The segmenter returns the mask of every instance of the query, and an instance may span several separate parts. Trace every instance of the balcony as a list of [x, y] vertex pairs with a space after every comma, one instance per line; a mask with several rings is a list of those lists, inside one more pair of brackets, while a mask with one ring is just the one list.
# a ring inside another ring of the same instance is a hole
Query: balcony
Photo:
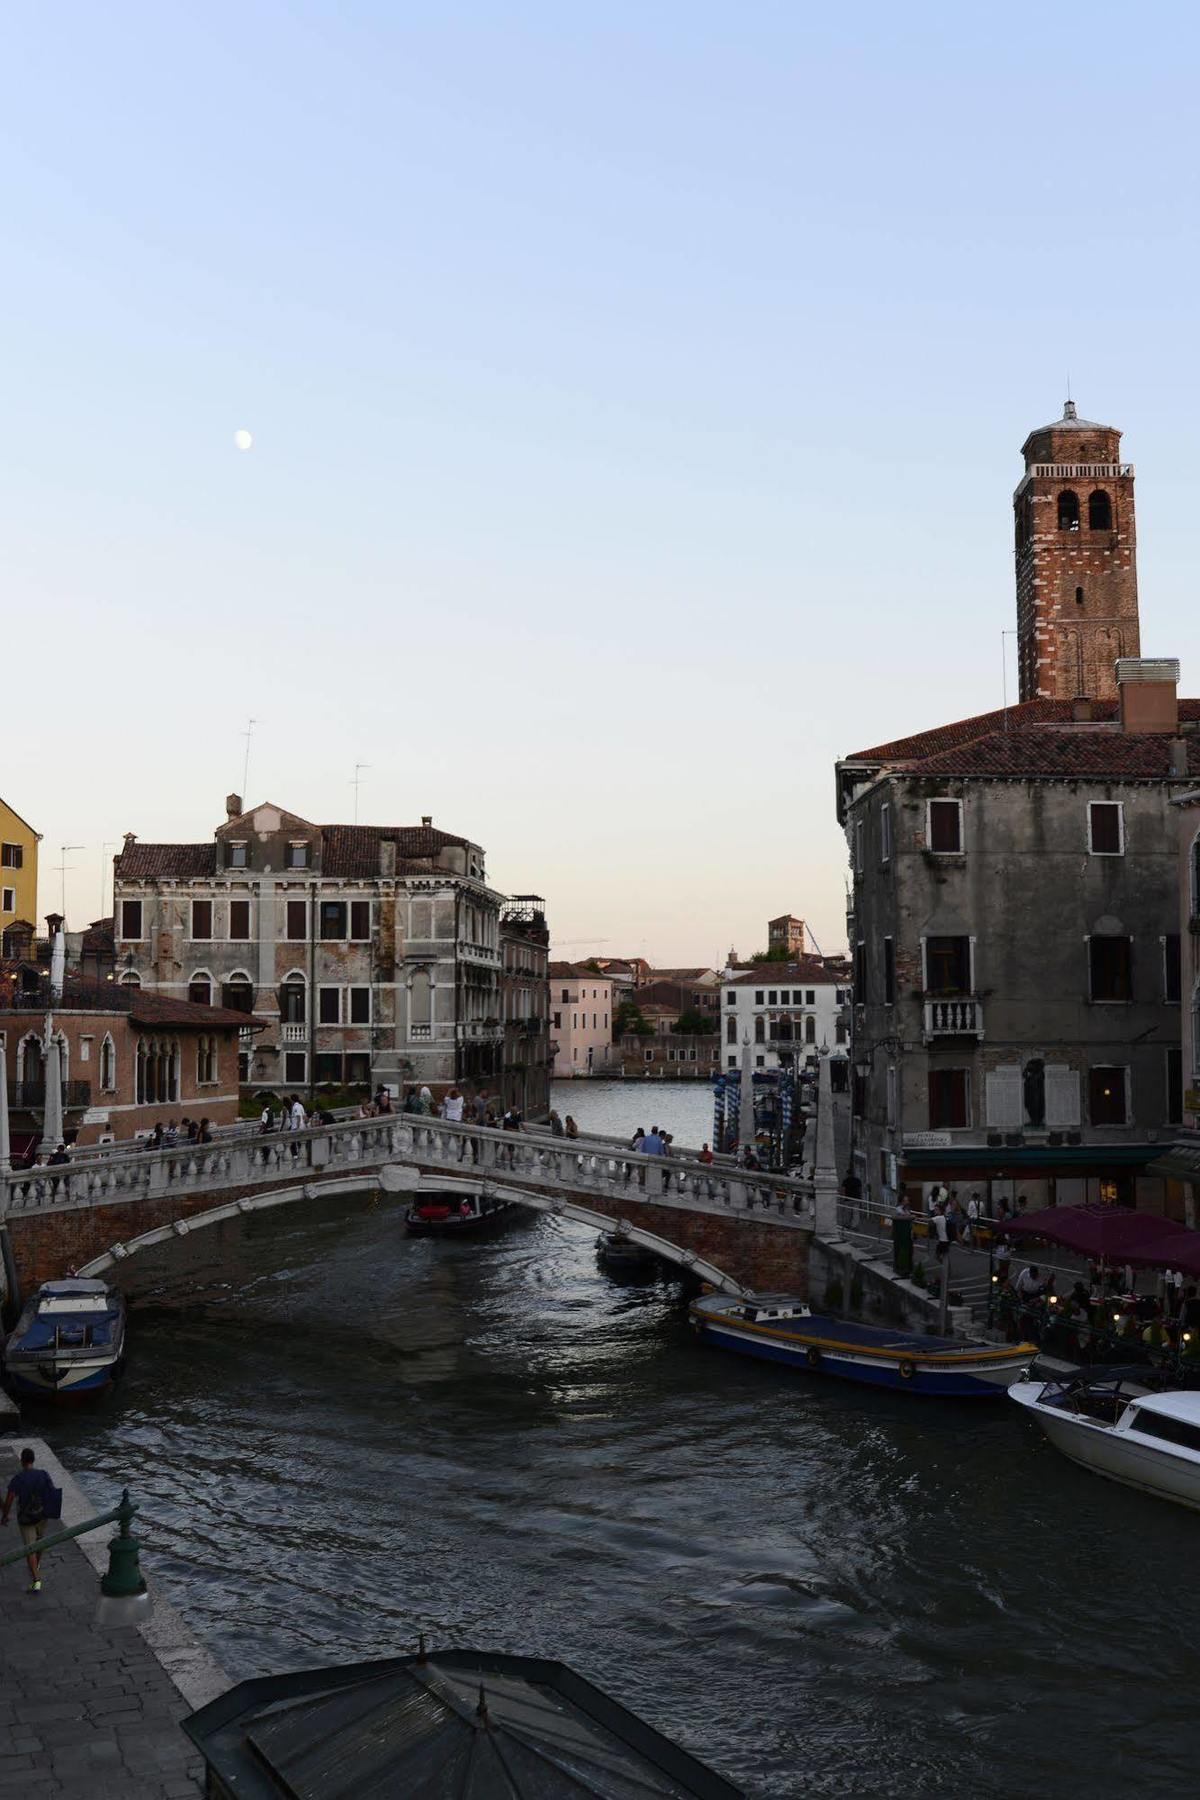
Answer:
[[282, 1042], [286, 1044], [303, 1044], [307, 1042], [308, 1036], [308, 1025], [302, 1022], [298, 1023], [286, 1022], [280, 1025], [280, 1037]]
[[[46, 1093], [45, 1082], [40, 1080], [25, 1081], [9, 1081], [8, 1086], [8, 1098], [10, 1109], [15, 1112], [44, 1112]], [[85, 1109], [91, 1105], [91, 1085], [89, 1081], [71, 1080], [62, 1083], [64, 1111]]]
[[958, 1037], [971, 1037], [982, 1040], [984, 1033], [982, 1002], [973, 997], [926, 999], [924, 1006], [924, 1035], [927, 1042], [935, 1038]]
[[455, 1038], [460, 1043], [473, 1042], [499, 1043], [503, 1038], [503, 1026], [496, 1022], [474, 1021], [459, 1022], [455, 1025]]
[[413, 1040], [429, 1040], [432, 1036], [432, 1026], [428, 1024], [412, 1024], [409, 1028], [409, 1037]]

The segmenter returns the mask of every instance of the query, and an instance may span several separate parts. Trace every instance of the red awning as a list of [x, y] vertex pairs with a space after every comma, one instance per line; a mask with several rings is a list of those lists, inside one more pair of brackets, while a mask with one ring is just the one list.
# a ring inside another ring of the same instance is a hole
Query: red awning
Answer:
[[[1175, 1221], [1119, 1207], [1090, 1205], [1050, 1208], [995, 1226], [996, 1237], [1017, 1242], [1032, 1240], [1054, 1244], [1099, 1261], [1136, 1263], [1142, 1266], [1190, 1268], [1191, 1264], [1183, 1258], [1183, 1251], [1200, 1260], [1200, 1232], [1188, 1232]], [[1168, 1243], [1174, 1246], [1173, 1254], [1166, 1253]]]

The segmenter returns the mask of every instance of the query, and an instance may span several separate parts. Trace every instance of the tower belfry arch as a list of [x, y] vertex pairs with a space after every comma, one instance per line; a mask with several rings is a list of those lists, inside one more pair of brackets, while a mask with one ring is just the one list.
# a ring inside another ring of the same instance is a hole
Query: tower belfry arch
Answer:
[[1118, 657], [1140, 656], [1133, 465], [1120, 461], [1120, 430], [1080, 418], [1073, 400], [1067, 400], [1062, 418], [1030, 433], [1022, 448], [1026, 468], [1013, 496], [1014, 512], [1020, 699], [1116, 698], [1115, 663]]

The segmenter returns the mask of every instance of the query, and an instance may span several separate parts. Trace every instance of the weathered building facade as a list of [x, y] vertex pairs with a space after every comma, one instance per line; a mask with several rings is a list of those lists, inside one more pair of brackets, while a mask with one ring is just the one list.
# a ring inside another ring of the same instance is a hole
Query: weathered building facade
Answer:
[[884, 1204], [934, 1183], [1026, 1196], [1030, 1207], [1088, 1199], [1163, 1204], [1163, 1180], [1146, 1172], [1179, 1119], [1181, 1063], [1176, 817], [1170, 800], [1200, 776], [1200, 702], [1175, 700], [1176, 664], [1128, 659], [1118, 665], [1119, 702], [1033, 701], [855, 754], [838, 764], [838, 802], [851, 853], [855, 1095], [853, 1172], [867, 1195]]
[[436, 829], [428, 817], [415, 827], [316, 825], [271, 803], [244, 812], [239, 796], [228, 797], [225, 820], [207, 843], [142, 845], [131, 833], [114, 864], [116, 980], [166, 995], [256, 1013], [265, 1028], [245, 1050], [244, 1080], [256, 1089], [284, 1092], [409, 1082], [499, 1091], [503, 1052], [500, 992], [500, 910], [503, 897], [486, 884], [484, 851], [468, 839]]
[[557, 1046], [553, 1072], [557, 1078], [584, 1075], [609, 1069], [613, 1062], [612, 1014], [614, 981], [587, 965], [554, 960], [549, 965], [551, 1036]]
[[503, 1028], [502, 1096], [506, 1105], [518, 1107], [526, 1117], [541, 1118], [549, 1111], [553, 1054], [548, 985], [549, 937], [544, 900], [539, 895], [514, 896], [502, 906], [500, 915], [501, 987], [501, 1013]]

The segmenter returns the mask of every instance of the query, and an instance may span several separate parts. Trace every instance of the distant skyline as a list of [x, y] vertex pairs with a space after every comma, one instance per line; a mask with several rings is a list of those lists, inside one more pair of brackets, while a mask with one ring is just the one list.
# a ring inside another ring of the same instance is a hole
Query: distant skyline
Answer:
[[0, 142], [6, 179], [0, 319], [9, 350], [0, 506], [8, 621], [4, 798], [42, 833], [41, 914], [60, 904], [59, 845], [69, 844], [68, 923], [98, 916], [102, 870], [127, 829], [150, 841], [207, 838], [242, 781], [245, 721], [257, 718], [246, 803], [270, 798], [320, 823], [353, 819], [356, 763], [363, 822], [434, 822], [484, 844], [494, 886], [546, 895], [555, 946], [691, 965], [762, 947], [768, 916], [802, 914], [826, 951], [844, 948], [845, 850], [834, 816], [832, 763], [847, 750], [991, 707], [1016, 694], [1010, 499], [1027, 431], [1060, 414], [1068, 377], [1081, 414], [1119, 426], [1136, 467], [1143, 651], [1182, 658], [1184, 691], [1200, 691], [1191, 520], [1200, 464], [1200, 394], [1191, 347], [1197, 268], [1193, 70], [1200, 24], [1181, 6], [1057, 15], [1016, 30], [1009, 15], [933, 5], [828, 10], [768, 5], [499, 6], [214, 4], [192, 12], [118, 3], [12, 14]]

